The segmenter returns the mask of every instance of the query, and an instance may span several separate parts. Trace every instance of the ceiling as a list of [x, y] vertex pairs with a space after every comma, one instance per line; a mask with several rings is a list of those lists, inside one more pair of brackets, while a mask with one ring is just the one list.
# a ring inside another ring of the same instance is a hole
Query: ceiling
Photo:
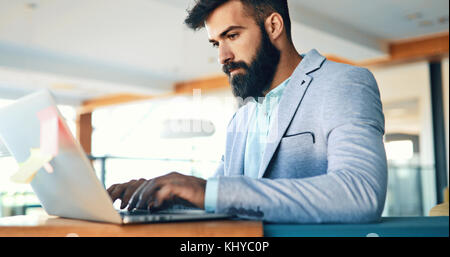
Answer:
[[[301, 11], [306, 12], [313, 12], [317, 20], [322, 19], [365, 34], [372, 38], [387, 41], [391, 41], [401, 39], [418, 37], [427, 34], [431, 34], [443, 31], [448, 30], [449, 6], [449, 0], [390, 0], [365, 1], [345, 0], [316, 0], [312, 1], [296, 0], [289, 0], [290, 4]], [[298, 21], [302, 21], [300, 16]]]
[[[220, 74], [220, 68], [216, 60], [216, 50], [210, 47], [204, 32], [191, 32], [183, 23], [188, 8], [193, 2], [186, 0], [98, 0], [94, 1], [84, 0], [0, 0], [0, 98], [16, 98], [40, 88], [52, 88], [61, 103], [77, 105], [83, 100], [115, 93], [134, 93], [157, 94], [171, 91], [175, 82], [201, 77]], [[325, 54], [331, 54], [356, 61], [386, 57], [386, 47], [388, 42], [448, 31], [449, 0], [380, 0], [375, 1], [333, 0], [289, 0], [291, 14], [293, 22], [293, 40], [299, 51], [304, 52], [314, 48]]]

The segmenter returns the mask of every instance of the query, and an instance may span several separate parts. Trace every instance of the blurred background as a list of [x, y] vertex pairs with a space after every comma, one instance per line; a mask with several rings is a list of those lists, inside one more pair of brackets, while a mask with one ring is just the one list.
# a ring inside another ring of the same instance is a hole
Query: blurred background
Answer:
[[[217, 61], [217, 50], [210, 46], [205, 31], [191, 32], [183, 23], [187, 11], [194, 1], [182, 0], [13, 0], [0, 0], [0, 108], [28, 94], [44, 88], [50, 89], [56, 97], [60, 110], [73, 133], [91, 159], [99, 178], [106, 187], [138, 178], [152, 178], [173, 171], [207, 178], [212, 175], [225, 149], [226, 126], [238, 107]], [[379, 84], [386, 120], [385, 145], [389, 162], [387, 198], [383, 216], [426, 216], [432, 207], [445, 200], [444, 190], [448, 187], [449, 61], [449, 0], [389, 0], [367, 1], [345, 0], [289, 0], [294, 44], [300, 53], [305, 53], [314, 48], [331, 60], [366, 67], [372, 71]], [[0, 141], [0, 217], [43, 212], [38, 200], [29, 185], [15, 184], [9, 179], [19, 165]], [[201, 123], [202, 129], [194, 132], [188, 130]]]

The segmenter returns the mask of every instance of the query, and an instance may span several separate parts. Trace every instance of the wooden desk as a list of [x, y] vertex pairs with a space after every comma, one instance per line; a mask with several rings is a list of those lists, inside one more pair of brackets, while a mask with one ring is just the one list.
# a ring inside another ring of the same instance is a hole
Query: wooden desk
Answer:
[[65, 219], [52, 216], [46, 216], [31, 215], [27, 216], [16, 216], [0, 218], [0, 237], [64, 237], [68, 236], [93, 237], [263, 237], [263, 229], [262, 222], [250, 221], [233, 221], [229, 220], [207, 221], [165, 223], [130, 225], [119, 225], [93, 222], [69, 219]]

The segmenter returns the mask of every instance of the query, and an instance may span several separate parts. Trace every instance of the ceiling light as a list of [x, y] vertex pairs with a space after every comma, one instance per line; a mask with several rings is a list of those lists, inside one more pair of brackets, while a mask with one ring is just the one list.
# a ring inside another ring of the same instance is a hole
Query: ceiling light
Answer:
[[406, 17], [407, 19], [411, 21], [414, 20], [422, 18], [422, 14], [419, 12], [415, 12], [417, 13], [408, 14]]
[[429, 20], [424, 20], [419, 22], [419, 26], [423, 27], [432, 26], [433, 24], [433, 22]]

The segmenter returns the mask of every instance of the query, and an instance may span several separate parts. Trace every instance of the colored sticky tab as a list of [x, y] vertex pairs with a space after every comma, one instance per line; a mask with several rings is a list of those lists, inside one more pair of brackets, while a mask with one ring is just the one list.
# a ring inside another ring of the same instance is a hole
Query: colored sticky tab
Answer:
[[19, 170], [11, 176], [11, 181], [18, 183], [30, 183], [36, 174], [43, 166], [47, 164], [51, 161], [53, 157], [49, 154], [44, 153], [39, 149], [35, 149], [31, 148], [30, 151], [30, 157], [23, 163], [19, 164]]
[[37, 113], [40, 123], [40, 140], [41, 148], [42, 152], [54, 156], [58, 155], [59, 143], [59, 123], [58, 112], [54, 106], [45, 109]]
[[72, 142], [71, 141], [71, 133], [64, 125], [60, 117], [59, 119], [58, 117], [59, 138], [61, 141], [64, 140]]
[[[61, 119], [55, 106], [51, 106], [38, 112], [37, 115], [40, 122], [40, 147], [43, 153], [49, 154], [54, 157], [58, 155], [60, 145], [64, 142], [71, 142], [71, 136], [70, 132], [66, 127]], [[45, 170], [50, 170], [49, 168]]]
[[60, 127], [58, 114], [56, 108], [53, 106], [45, 109], [37, 113], [37, 115], [40, 121], [40, 148], [43, 153], [50, 154], [51, 156], [55, 156], [58, 154], [59, 144], [59, 127]]

